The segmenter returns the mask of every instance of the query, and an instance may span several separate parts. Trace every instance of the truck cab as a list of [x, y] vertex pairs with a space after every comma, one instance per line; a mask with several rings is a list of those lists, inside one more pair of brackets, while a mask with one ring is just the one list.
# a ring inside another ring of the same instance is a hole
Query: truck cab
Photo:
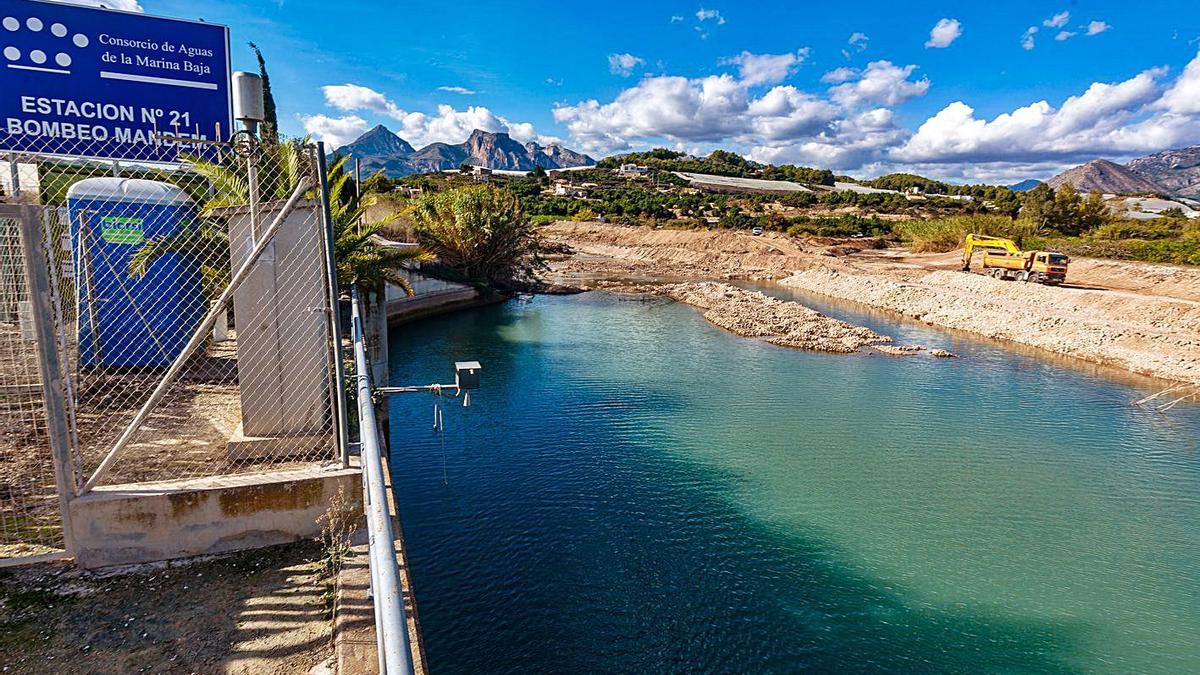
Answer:
[[1037, 277], [1029, 280], [1050, 284], [1064, 283], [1069, 263], [1069, 257], [1062, 253], [1039, 251], [1034, 254], [1030, 269], [1031, 275], [1037, 275]]

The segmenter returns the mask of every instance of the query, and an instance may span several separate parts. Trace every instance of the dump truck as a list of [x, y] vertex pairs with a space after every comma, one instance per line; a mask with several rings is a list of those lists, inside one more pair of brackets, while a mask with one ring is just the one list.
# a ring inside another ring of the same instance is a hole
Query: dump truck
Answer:
[[1065, 282], [1069, 261], [1069, 257], [1062, 253], [1047, 251], [1022, 251], [1011, 239], [975, 234], [969, 234], [965, 240], [962, 271], [969, 271], [974, 253], [978, 248], [983, 250], [983, 273], [1002, 280], [1019, 280], [1047, 284], [1059, 284]]

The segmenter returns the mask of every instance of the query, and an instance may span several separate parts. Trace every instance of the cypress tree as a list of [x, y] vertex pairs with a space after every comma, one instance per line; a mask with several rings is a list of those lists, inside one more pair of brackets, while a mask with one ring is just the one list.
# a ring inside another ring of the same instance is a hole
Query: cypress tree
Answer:
[[249, 45], [255, 53], [263, 86], [265, 118], [261, 129], [261, 139], [265, 142], [278, 142], [278, 124], [276, 106], [272, 93], [269, 78], [262, 53], [255, 43], [250, 41]]

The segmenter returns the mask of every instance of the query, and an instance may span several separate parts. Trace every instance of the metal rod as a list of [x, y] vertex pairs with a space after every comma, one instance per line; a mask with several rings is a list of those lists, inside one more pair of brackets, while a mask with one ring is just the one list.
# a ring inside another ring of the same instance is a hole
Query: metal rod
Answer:
[[47, 421], [47, 428], [61, 516], [64, 548], [69, 555], [74, 553], [74, 539], [71, 524], [69, 503], [75, 492], [75, 482], [71, 457], [70, 431], [64, 399], [66, 393], [62, 376], [63, 371], [57, 346], [53, 309], [49, 305], [51, 288], [42, 248], [45, 244], [40, 227], [40, 208], [27, 207], [21, 220], [20, 235], [24, 250], [26, 272], [34, 325]]
[[438, 389], [443, 391], [452, 390], [455, 392], [454, 396], [457, 396], [459, 392], [457, 384], [433, 384], [432, 385], [414, 386], [402, 386], [396, 387], [392, 386], [384, 387], [376, 387], [373, 391], [383, 394], [410, 393], [416, 393], [429, 392]]
[[326, 268], [327, 289], [330, 305], [329, 310], [330, 332], [333, 343], [335, 387], [333, 402], [335, 421], [337, 425], [339, 449], [343, 467], [349, 466], [348, 420], [345, 397], [345, 370], [342, 354], [342, 336], [340, 320], [339, 294], [334, 246], [336, 239], [330, 203], [328, 173], [323, 142], [317, 142], [319, 179], [321, 187], [322, 212], [324, 220], [323, 237], [326, 254], [325, 264]]
[[92, 475], [80, 490], [81, 495], [89, 492], [107, 473], [113, 463], [124, 449], [150, 412], [165, 394], [167, 389], [196, 349], [200, 346], [235, 291], [249, 275], [250, 269], [261, 256], [284, 221], [292, 212], [305, 193], [314, 187], [310, 180], [301, 179], [291, 196], [242, 265], [233, 276], [228, 286], [214, 303], [208, 314], [193, 332], [187, 344], [166, 372], [143, 406], [129, 424]]
[[[251, 235], [253, 244], [257, 244], [259, 237], [260, 216], [259, 205], [259, 184], [257, 163], [258, 159], [257, 147], [255, 143], [251, 142], [251, 151], [246, 155], [247, 169], [247, 185]], [[246, 128], [254, 140], [257, 140], [256, 127], [253, 123], [247, 123]]]
[[[368, 568], [370, 577], [368, 593], [373, 609], [374, 625], [378, 627], [382, 625], [381, 613], [382, 609], [381, 603], [375, 602], [372, 594], [379, 588], [378, 573], [378, 566], [371, 561], [376, 546], [373, 528], [367, 527], [368, 541]], [[377, 654], [378, 673], [386, 673], [386, 654], [383, 630], [375, 629]], [[365, 480], [362, 481], [363, 501], [364, 506], [370, 503], [369, 486]]]
[[364, 329], [357, 286], [351, 286], [352, 317], [352, 336], [354, 348], [362, 467], [369, 501], [364, 506], [374, 545], [370, 549], [370, 564], [378, 571], [373, 577], [376, 582], [373, 592], [374, 601], [380, 610], [376, 630], [382, 634], [381, 638], [384, 672], [390, 675], [410, 675], [412, 671], [407, 627], [395, 548], [395, 541], [383, 472], [377, 423], [372, 392], [369, 366], [366, 353]]

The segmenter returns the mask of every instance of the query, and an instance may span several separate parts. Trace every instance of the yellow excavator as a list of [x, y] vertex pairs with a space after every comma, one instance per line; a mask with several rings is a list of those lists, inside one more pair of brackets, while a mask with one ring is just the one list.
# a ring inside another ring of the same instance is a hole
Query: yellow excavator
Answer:
[[1064, 254], [1047, 251], [1022, 251], [1011, 239], [975, 234], [969, 234], [965, 240], [962, 271], [969, 271], [973, 256], [977, 248], [983, 250], [983, 273], [998, 279], [1007, 280], [1019, 280], [1047, 284], [1059, 284], [1065, 281], [1070, 258]]

